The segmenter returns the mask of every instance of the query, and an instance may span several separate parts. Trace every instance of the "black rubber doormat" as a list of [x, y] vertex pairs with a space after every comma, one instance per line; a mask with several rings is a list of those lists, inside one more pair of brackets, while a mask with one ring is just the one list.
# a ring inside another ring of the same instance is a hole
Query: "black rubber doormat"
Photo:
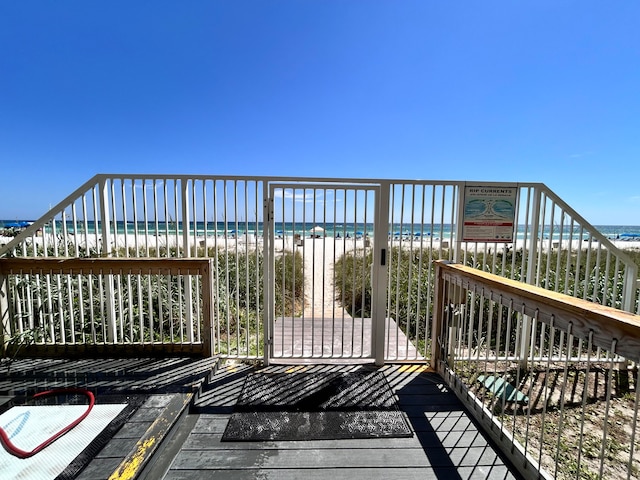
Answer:
[[398, 408], [394, 396], [383, 374], [379, 372], [366, 370], [350, 372], [275, 373], [255, 373], [247, 376], [240, 396], [222, 437], [222, 441], [310, 440], [366, 438], [412, 437], [412, 432], [404, 415]]

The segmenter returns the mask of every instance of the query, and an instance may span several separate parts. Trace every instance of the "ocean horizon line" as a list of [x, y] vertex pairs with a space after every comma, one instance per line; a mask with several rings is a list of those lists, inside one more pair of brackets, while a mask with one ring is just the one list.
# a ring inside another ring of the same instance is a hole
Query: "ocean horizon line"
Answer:
[[[285, 236], [318, 233], [318, 227], [322, 228], [323, 234], [329, 236], [373, 236], [374, 222], [301, 221], [289, 222], [276, 221], [274, 225], [274, 234]], [[188, 229], [199, 236], [219, 234], [252, 235], [262, 235], [264, 231], [264, 222], [260, 221], [235, 220], [221, 221], [188, 221]], [[124, 234], [174, 234], [183, 232], [184, 222], [179, 220], [141, 220], [115, 221], [115, 232], [112, 227], [111, 233]], [[397, 222], [392, 224], [388, 233], [393, 236], [450, 236], [453, 224], [431, 224], [419, 222], [410, 223]], [[87, 220], [66, 220], [64, 227], [62, 220], [56, 220], [54, 229], [62, 231], [66, 229], [67, 233], [95, 234], [101, 225], [101, 221]], [[614, 238], [620, 235], [640, 235], [640, 225], [612, 225], [592, 225], [598, 232], [607, 237]], [[0, 229], [20, 229], [32, 224], [34, 220], [0, 220]], [[521, 233], [526, 224], [518, 224], [516, 233]], [[558, 234], [561, 226], [553, 225], [553, 234]], [[580, 227], [574, 227], [573, 236], [580, 235]], [[569, 225], [565, 224], [562, 228], [564, 233], [568, 234]], [[48, 225], [44, 230], [49, 234], [54, 228]], [[543, 232], [551, 230], [551, 225], [545, 225]]]

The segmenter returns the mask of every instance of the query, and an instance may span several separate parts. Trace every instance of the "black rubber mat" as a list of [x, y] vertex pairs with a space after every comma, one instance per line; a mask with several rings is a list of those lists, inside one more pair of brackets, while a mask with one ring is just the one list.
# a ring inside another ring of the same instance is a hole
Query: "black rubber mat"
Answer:
[[105, 395], [96, 399], [100, 404], [117, 403], [126, 403], [127, 405], [96, 437], [67, 467], [55, 480], [71, 480], [76, 478], [81, 472], [102, 449], [109, 441], [145, 401], [147, 395], [129, 395], [125, 396], [117, 395]]
[[281, 412], [276, 411], [262, 412], [244, 412], [232, 414], [223, 435], [222, 441], [277, 441], [326, 440], [342, 439], [369, 438], [411, 437], [412, 433], [402, 412], [398, 411], [380, 411], [368, 410], [360, 411]]
[[235, 407], [237, 411], [314, 411], [337, 410], [397, 410], [395, 398], [383, 374], [377, 371], [359, 370], [351, 372], [274, 373], [254, 373], [247, 376], [240, 396]]
[[383, 374], [376, 371], [363, 370], [351, 372], [273, 373], [256, 373], [248, 375], [232, 415], [223, 434], [222, 441], [303, 440], [396, 437], [413, 436], [404, 414], [398, 408], [393, 394]]

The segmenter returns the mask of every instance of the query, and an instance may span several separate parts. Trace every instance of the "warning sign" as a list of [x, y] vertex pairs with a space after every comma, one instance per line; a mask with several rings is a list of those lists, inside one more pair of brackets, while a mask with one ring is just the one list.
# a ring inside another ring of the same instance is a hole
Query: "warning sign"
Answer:
[[463, 211], [463, 241], [474, 242], [493, 242], [508, 243], [513, 242], [515, 218], [515, 209], [517, 198], [517, 187], [477, 186], [466, 186], [465, 191]]

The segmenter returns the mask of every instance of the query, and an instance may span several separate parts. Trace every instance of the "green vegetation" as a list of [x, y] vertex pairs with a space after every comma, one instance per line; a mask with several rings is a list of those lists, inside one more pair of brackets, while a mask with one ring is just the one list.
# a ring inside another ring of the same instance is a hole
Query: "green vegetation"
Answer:
[[[388, 260], [389, 268], [387, 307], [390, 316], [394, 318], [399, 326], [414, 343], [422, 350], [425, 340], [425, 318], [430, 318], [432, 305], [429, 286], [433, 281], [434, 272], [430, 262], [438, 258], [438, 252], [420, 251], [394, 247], [389, 250]], [[371, 277], [371, 269], [373, 262], [373, 254], [370, 250], [365, 256], [359, 251], [345, 255], [337, 260], [335, 266], [336, 278], [345, 279], [336, 283], [336, 298], [351, 316], [370, 317], [372, 292]]]
[[[594, 252], [589, 256], [585, 250], [569, 252], [565, 250], [548, 252], [539, 252], [537, 263], [539, 267], [536, 277], [543, 288], [564, 293], [568, 295], [621, 309], [623, 305], [624, 269], [622, 265], [615, 266], [615, 260], [606, 258], [604, 252], [599, 259]], [[522, 316], [514, 310], [498, 306], [487, 300], [483, 301], [479, 295], [470, 294], [467, 303], [474, 324], [483, 326], [473, 334], [477, 342], [487, 342], [488, 348], [504, 351], [506, 345], [515, 345], [517, 335], [520, 329], [514, 327], [520, 324]], [[520, 280], [525, 277], [522, 268], [523, 252], [520, 250], [515, 252], [509, 251], [504, 255], [496, 253], [494, 258], [487, 259], [481, 254], [468, 256], [467, 265], [490, 271], [489, 265], [496, 264], [504, 267], [497, 273], [503, 276]], [[544, 342], [540, 347], [544, 350], [548, 349], [551, 341], [551, 328], [543, 330]], [[503, 329], [499, 337], [495, 327], [500, 319], [503, 325], [513, 325], [510, 331]], [[626, 251], [635, 262], [640, 262], [640, 251]], [[638, 298], [636, 294], [632, 308], [638, 310]], [[493, 330], [488, 332], [489, 324], [493, 324]], [[561, 338], [555, 337], [555, 343], [559, 342]]]
[[[102, 343], [107, 340], [106, 309], [105, 297], [112, 289], [100, 275], [49, 276], [25, 276], [12, 277], [12, 288], [31, 301], [12, 306], [14, 318], [32, 318], [35, 342], [66, 341]], [[206, 253], [203, 248], [193, 249], [192, 256], [214, 258], [215, 273], [214, 309], [221, 326], [214, 331], [218, 347], [224, 353], [260, 355], [264, 295], [263, 268], [264, 257], [261, 252], [224, 250], [211, 247]], [[184, 316], [186, 282], [190, 279], [194, 293], [200, 291], [198, 277], [147, 276], [142, 278], [116, 276], [112, 293], [116, 315], [118, 337], [127, 342], [176, 342], [186, 335], [181, 320]], [[427, 342], [425, 327], [432, 313], [433, 260], [438, 258], [442, 252], [394, 247], [389, 252], [387, 312], [421, 351]], [[535, 276], [543, 287], [618, 307], [622, 306], [623, 273], [621, 267], [603, 251], [598, 259], [595, 252], [556, 250], [539, 253], [535, 263], [540, 266]], [[335, 266], [335, 277], [345, 280], [336, 282], [336, 298], [351, 315], [367, 317], [371, 314], [371, 276], [372, 252], [357, 251], [338, 259]], [[300, 315], [304, 307], [303, 261], [300, 254], [284, 253], [275, 259], [275, 294], [276, 314], [286, 316]], [[523, 279], [526, 252], [509, 250], [505, 252], [479, 253], [467, 252], [464, 259], [468, 265], [515, 279]], [[470, 297], [475, 321], [478, 317], [518, 321], [514, 313], [502, 308], [493, 308], [487, 303], [480, 305], [480, 298]], [[118, 250], [111, 255], [122, 258], [129, 256], [170, 258], [182, 255], [178, 250], [161, 248]], [[55, 250], [49, 245], [47, 256], [97, 257], [97, 250], [85, 251], [70, 244]], [[505, 328], [498, 339], [494, 330], [489, 339], [487, 331], [475, 332], [477, 340], [502, 345], [515, 340], [515, 328], [508, 333]], [[32, 246], [20, 245], [16, 255], [33, 255]], [[640, 264], [640, 250], [625, 252]], [[194, 304], [199, 305], [200, 297], [194, 297]]]
[[[575, 296], [621, 308], [624, 281], [622, 268], [615, 269], [615, 261], [603, 254], [597, 259], [595, 254], [589, 255], [583, 250], [571, 252], [555, 250], [549, 253], [540, 251], [538, 258], [539, 271], [535, 273], [542, 287]], [[431, 317], [431, 288], [434, 271], [429, 266], [430, 261], [438, 258], [438, 252], [403, 249], [394, 246], [389, 253], [389, 290], [387, 310], [413, 342], [423, 337], [425, 320]], [[372, 253], [357, 252], [340, 258], [335, 265], [336, 277], [346, 279], [336, 285], [336, 298], [351, 315], [368, 317], [371, 313], [371, 279]], [[484, 255], [468, 253], [466, 257], [466, 265], [492, 272], [491, 265], [498, 265], [494, 273], [518, 280], [524, 279], [522, 250], [510, 251]], [[471, 302], [475, 303], [473, 311], [475, 321], [482, 315], [485, 320], [490, 316], [496, 321], [500, 315], [505, 322], [511, 314], [511, 321], [517, 321], [515, 314], [504, 308], [492, 309], [487, 301], [481, 306], [479, 296], [473, 296]], [[627, 251], [629, 255], [640, 265], [640, 251]], [[500, 343], [504, 345], [508, 335], [515, 336], [515, 329], [510, 332], [502, 332]], [[477, 332], [477, 338], [485, 338], [487, 331]], [[492, 337], [493, 344], [498, 339]]]
[[[576, 250], [572, 251], [555, 249], [549, 252], [540, 250], [533, 264], [538, 266], [537, 271], [532, 272], [542, 288], [622, 309], [622, 294], [624, 283], [624, 268], [622, 264], [617, 265], [614, 257], [608, 257], [604, 249], [598, 256], [597, 251], [589, 253], [585, 250]], [[525, 253], [521, 249], [516, 251], [498, 252], [486, 255], [480, 252], [476, 255], [468, 254], [466, 260], [467, 265], [520, 281], [526, 278], [527, 271], [523, 271], [523, 260], [526, 260]], [[640, 266], [640, 250], [626, 250], [625, 252], [636, 264]], [[492, 264], [497, 266], [492, 269]], [[637, 277], [640, 278], [640, 270]]]
[[[194, 318], [198, 318], [202, 292], [199, 276], [190, 275], [94, 275], [90, 274], [48, 275], [43, 273], [35, 275], [13, 275], [9, 281], [13, 302], [10, 306], [15, 332], [22, 332], [28, 328], [31, 333], [28, 339], [21, 333], [20, 340], [14, 335], [11, 342], [6, 345], [5, 354], [12, 354], [28, 343], [59, 343], [97, 344], [112, 341], [114, 328], [119, 343], [180, 342], [187, 339], [188, 332], [184, 320], [187, 316], [187, 295], [191, 289]], [[215, 320], [214, 331], [214, 347], [218, 354], [261, 356], [263, 343], [260, 328], [264, 310], [263, 254], [257, 251], [237, 252], [210, 249], [208, 253], [214, 264], [214, 294], [212, 300]], [[275, 310], [287, 315], [297, 315], [304, 307], [304, 286], [301, 254], [284, 253], [275, 259], [276, 277], [285, 279], [275, 283]], [[115, 324], [108, 325], [108, 311], [111, 307], [115, 313]], [[127, 251], [119, 250], [117, 256], [124, 257]], [[205, 251], [196, 252], [202, 257]], [[197, 335], [198, 325], [193, 325]]]
[[[264, 258], [262, 253], [254, 251], [246, 254], [221, 251], [216, 255], [215, 251], [208, 251], [209, 257], [215, 259], [217, 286], [214, 302], [219, 329], [214, 333], [219, 353], [258, 356], [262, 356], [263, 334], [261, 329], [264, 312], [264, 289], [263, 266]], [[285, 252], [275, 258], [275, 310], [279, 315], [290, 316], [299, 315], [304, 307], [304, 290], [303, 259], [299, 252]]]
[[[19, 354], [21, 349], [32, 344], [36, 341], [36, 336], [38, 332], [38, 329], [28, 329], [10, 336], [3, 340], [2, 344], [0, 344], [0, 365], [7, 368], [7, 373], [10, 373], [11, 365]], [[5, 354], [10, 353], [10, 356]]]

